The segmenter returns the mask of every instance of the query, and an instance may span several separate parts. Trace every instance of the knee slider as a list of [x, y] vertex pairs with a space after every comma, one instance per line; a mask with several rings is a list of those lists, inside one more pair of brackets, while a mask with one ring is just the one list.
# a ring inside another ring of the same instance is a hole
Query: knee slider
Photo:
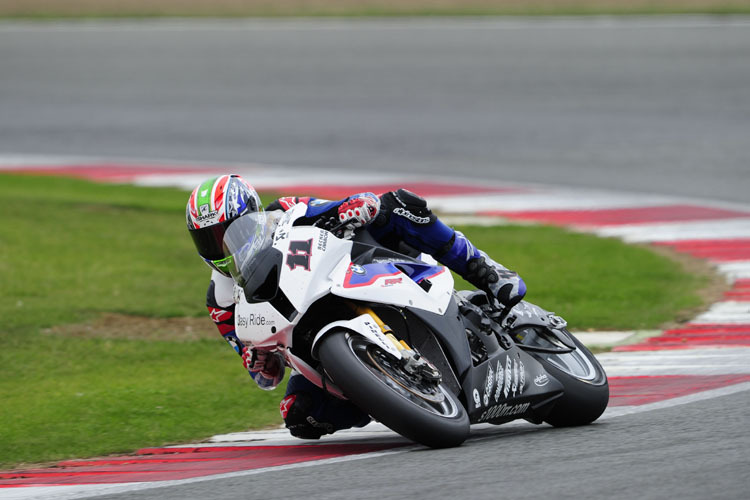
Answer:
[[280, 411], [286, 427], [294, 437], [305, 439], [318, 439], [323, 435], [333, 433], [335, 430], [332, 424], [324, 422], [319, 422], [310, 414], [314, 404], [311, 396], [305, 392], [299, 392], [299, 393], [287, 395], [280, 404]]

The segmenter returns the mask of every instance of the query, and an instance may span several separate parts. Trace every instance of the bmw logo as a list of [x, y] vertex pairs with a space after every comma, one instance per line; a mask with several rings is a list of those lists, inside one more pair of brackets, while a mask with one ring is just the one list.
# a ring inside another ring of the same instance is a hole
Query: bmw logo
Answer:
[[361, 266], [360, 265], [352, 264], [350, 268], [353, 273], [357, 274], [362, 275], [366, 274], [366, 270]]

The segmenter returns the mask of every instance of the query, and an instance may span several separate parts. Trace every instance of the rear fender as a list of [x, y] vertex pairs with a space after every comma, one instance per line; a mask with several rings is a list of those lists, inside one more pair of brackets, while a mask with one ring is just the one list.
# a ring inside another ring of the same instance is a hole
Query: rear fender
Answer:
[[317, 349], [320, 342], [326, 335], [336, 329], [344, 329], [368, 339], [381, 348], [398, 359], [402, 358], [400, 352], [388, 338], [383, 333], [380, 328], [374, 320], [369, 314], [363, 314], [353, 319], [333, 322], [327, 325], [318, 332], [313, 341], [312, 346], [312, 356], [317, 359]]
[[516, 305], [504, 319], [502, 325], [506, 331], [516, 330], [525, 326], [538, 326], [542, 327], [559, 341], [559, 342], [570, 350], [577, 349], [574, 343], [565, 329], [567, 323], [563, 318], [536, 305], [525, 301], [521, 301]]

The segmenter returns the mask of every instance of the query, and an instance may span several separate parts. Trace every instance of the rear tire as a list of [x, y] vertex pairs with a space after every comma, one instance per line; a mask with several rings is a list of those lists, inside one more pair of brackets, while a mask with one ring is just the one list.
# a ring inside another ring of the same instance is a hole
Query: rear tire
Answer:
[[405, 385], [406, 377], [400, 382], [379, 368], [372, 355], [379, 359], [390, 358], [381, 349], [363, 337], [344, 330], [334, 330], [321, 341], [318, 354], [326, 371], [333, 381], [355, 405], [383, 424], [407, 438], [433, 448], [451, 447], [460, 445], [469, 435], [469, 418], [459, 399], [443, 384], [432, 387], [434, 399], [443, 399], [437, 402], [419, 396], [420, 389], [412, 390]]
[[564, 393], [556, 402], [544, 421], [556, 427], [576, 426], [589, 424], [599, 418], [607, 407], [609, 398], [609, 389], [606, 375], [601, 365], [591, 352], [577, 339], [571, 334], [570, 336], [573, 340], [580, 355], [588, 360], [595, 373], [594, 377], [588, 380], [581, 379], [568, 372], [561, 369], [553, 362], [544, 356], [534, 353], [535, 358], [544, 365], [545, 370], [562, 384], [564, 388]]

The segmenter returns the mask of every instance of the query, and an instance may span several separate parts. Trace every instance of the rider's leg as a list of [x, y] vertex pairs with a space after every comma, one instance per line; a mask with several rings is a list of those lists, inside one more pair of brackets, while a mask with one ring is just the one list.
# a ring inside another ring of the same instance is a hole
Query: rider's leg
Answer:
[[454, 230], [443, 223], [429, 209], [424, 199], [415, 194], [403, 189], [397, 191], [386, 193], [380, 197], [381, 201], [380, 213], [374, 222], [368, 226], [369, 232], [383, 245], [396, 249], [400, 240], [417, 250], [431, 255], [475, 286], [491, 294], [505, 305], [514, 305], [523, 298], [526, 292], [525, 283], [517, 274], [491, 259], [487, 254], [477, 248], [460, 232]]
[[327, 393], [298, 373], [293, 373], [290, 377], [284, 399], [280, 402], [280, 410], [286, 426], [293, 436], [305, 439], [318, 439], [322, 435], [353, 427], [361, 427], [369, 423], [370, 417], [348, 401], [342, 400]]

